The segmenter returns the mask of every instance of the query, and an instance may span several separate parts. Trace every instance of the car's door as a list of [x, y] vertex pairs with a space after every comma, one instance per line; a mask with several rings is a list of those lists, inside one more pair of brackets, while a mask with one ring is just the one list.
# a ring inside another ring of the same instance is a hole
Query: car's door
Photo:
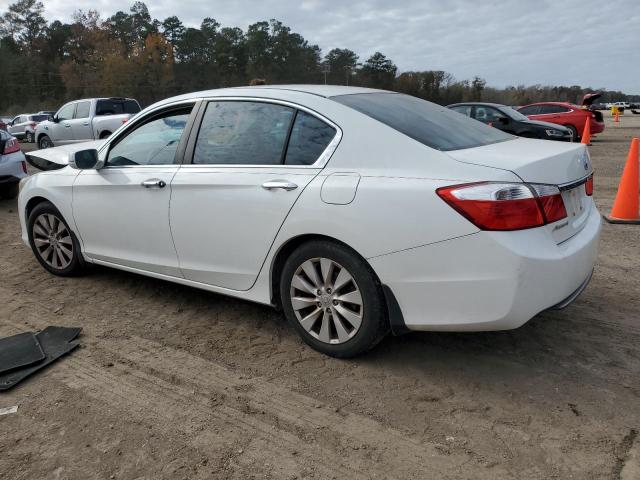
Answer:
[[90, 117], [91, 101], [80, 101], [76, 103], [75, 112], [72, 119], [67, 122], [71, 125], [72, 136], [74, 141], [81, 141], [92, 140], [93, 138], [92, 130], [90, 122]]
[[186, 278], [207, 284], [237, 290], [247, 290], [253, 285], [278, 231], [296, 200], [307, 185], [320, 171], [336, 147], [340, 137], [339, 128], [314, 113], [281, 102], [250, 100], [216, 100], [203, 105], [199, 114], [202, 118], [197, 136], [190, 137], [184, 164], [173, 179], [170, 215], [172, 232], [182, 271]]
[[90, 257], [96, 260], [171, 276], [181, 276], [169, 225], [169, 202], [171, 195], [171, 181], [179, 167], [181, 147], [194, 103], [177, 105], [153, 112], [139, 119], [107, 144], [100, 152], [101, 158], [105, 158], [105, 166], [98, 170], [83, 170], [77, 177], [73, 187], [73, 213], [82, 241], [84, 252]]
[[62, 145], [72, 143], [73, 139], [73, 135], [70, 122], [73, 118], [75, 111], [75, 102], [64, 105], [64, 106], [59, 109], [54, 117], [55, 121], [46, 126], [45, 132], [56, 145]]
[[20, 137], [24, 134], [25, 118], [27, 117], [21, 116], [16, 116], [9, 125], [7, 129], [10, 134], [16, 137]]

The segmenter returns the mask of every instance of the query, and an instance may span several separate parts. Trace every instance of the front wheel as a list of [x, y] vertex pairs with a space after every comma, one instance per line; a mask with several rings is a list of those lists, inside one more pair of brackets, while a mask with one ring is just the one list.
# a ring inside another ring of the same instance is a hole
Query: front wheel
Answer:
[[51, 273], [60, 276], [71, 276], [79, 274], [84, 269], [85, 263], [81, 254], [78, 240], [59, 211], [50, 202], [42, 202], [35, 207], [28, 217], [28, 233], [30, 245], [36, 258], [43, 267]]
[[40, 149], [44, 149], [54, 147], [53, 143], [50, 138], [46, 135], [42, 135], [39, 139], [38, 141], [38, 145]]
[[567, 128], [571, 131], [572, 135], [572, 140], [573, 142], [577, 142], [579, 139], [578, 131], [575, 126], [571, 125], [566, 125], [566, 129]]
[[381, 286], [372, 270], [359, 255], [345, 246], [327, 241], [313, 241], [303, 245], [293, 252], [285, 263], [280, 280], [280, 294], [283, 310], [289, 322], [307, 344], [318, 351], [334, 357], [347, 358], [359, 355], [374, 347], [388, 332], [389, 328]]

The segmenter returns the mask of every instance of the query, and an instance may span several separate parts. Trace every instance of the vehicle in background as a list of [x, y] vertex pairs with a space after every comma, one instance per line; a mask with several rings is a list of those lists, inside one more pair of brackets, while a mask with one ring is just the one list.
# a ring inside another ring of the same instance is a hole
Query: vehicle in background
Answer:
[[220, 89], [168, 98], [146, 109], [105, 140], [26, 153], [58, 166], [23, 180], [17, 206], [24, 240], [47, 272], [64, 276], [80, 272], [85, 262], [113, 267], [280, 307], [294, 328], [310, 346], [332, 356], [351, 357], [374, 347], [387, 333], [411, 330], [474, 331], [515, 329], [545, 309], [570, 305], [588, 284], [595, 263], [601, 219], [593, 199], [593, 168], [586, 145], [519, 138], [419, 98], [387, 91], [328, 85], [287, 85]]
[[11, 118], [7, 117], [0, 117], [0, 130], [2, 130], [6, 131], [8, 123], [11, 121]]
[[72, 101], [61, 107], [50, 119], [38, 125], [35, 135], [39, 148], [43, 149], [55, 146], [107, 138], [134, 115], [140, 111], [140, 106], [136, 100], [127, 98], [96, 98]]
[[531, 120], [511, 107], [499, 104], [475, 102], [453, 104], [446, 107], [463, 114], [508, 133], [522, 137], [552, 140], [569, 141], [573, 141], [573, 135], [570, 129], [556, 124]]
[[591, 104], [583, 102], [583, 107], [577, 105], [565, 102], [544, 102], [536, 103], [520, 107], [518, 111], [532, 120], [547, 122], [564, 126], [572, 131], [574, 140], [580, 139], [582, 135], [588, 117], [591, 117], [591, 135], [603, 132], [605, 127], [603, 116], [600, 111], [595, 111], [590, 108]]
[[629, 102], [623, 101], [619, 101], [617, 102], [607, 103], [606, 105], [608, 110], [609, 108], [615, 107], [627, 109], [632, 108], [635, 106]]
[[48, 115], [40, 114], [22, 114], [13, 118], [7, 125], [7, 131], [16, 138], [25, 140], [30, 143], [34, 142], [35, 136], [35, 129], [39, 123], [48, 119]]
[[14, 137], [4, 130], [0, 130], [0, 198], [7, 199], [15, 198], [18, 194], [20, 180], [27, 176], [27, 167], [24, 155], [20, 148], [18, 139]]
[[39, 111], [38, 114], [46, 115], [50, 117], [52, 117], [54, 116], [56, 112], [54, 111]]

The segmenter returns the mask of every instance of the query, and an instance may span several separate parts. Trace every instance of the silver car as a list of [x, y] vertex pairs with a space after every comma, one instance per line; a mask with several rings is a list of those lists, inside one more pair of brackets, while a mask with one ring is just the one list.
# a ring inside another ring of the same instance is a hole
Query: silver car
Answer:
[[18, 140], [3, 130], [0, 130], [0, 198], [9, 199], [15, 198], [18, 194], [20, 180], [27, 176], [27, 168], [25, 156], [21, 150]]
[[7, 125], [7, 131], [13, 136], [19, 139], [23, 139], [30, 143], [34, 142], [35, 138], [35, 131], [37, 124], [48, 119], [50, 115], [44, 114], [22, 114], [13, 118]]

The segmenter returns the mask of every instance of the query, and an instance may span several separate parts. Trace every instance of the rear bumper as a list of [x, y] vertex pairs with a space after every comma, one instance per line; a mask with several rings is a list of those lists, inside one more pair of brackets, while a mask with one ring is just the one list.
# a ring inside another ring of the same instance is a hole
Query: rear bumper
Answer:
[[604, 123], [596, 122], [592, 122], [591, 125], [591, 133], [593, 134], [597, 134], [603, 132], [605, 128], [605, 124]]
[[465, 331], [507, 330], [519, 327], [539, 313], [555, 306], [565, 306], [572, 302], [586, 287], [595, 263], [601, 224], [600, 215], [594, 206], [584, 227], [578, 234], [559, 245], [555, 243], [549, 232], [543, 228], [512, 232], [481, 232], [451, 240], [369, 259], [380, 279], [394, 294], [406, 326], [410, 330]]
[[18, 183], [23, 178], [28, 175], [24, 173], [21, 161], [25, 161], [25, 155], [20, 151], [5, 155], [0, 155], [0, 184], [7, 184]]

